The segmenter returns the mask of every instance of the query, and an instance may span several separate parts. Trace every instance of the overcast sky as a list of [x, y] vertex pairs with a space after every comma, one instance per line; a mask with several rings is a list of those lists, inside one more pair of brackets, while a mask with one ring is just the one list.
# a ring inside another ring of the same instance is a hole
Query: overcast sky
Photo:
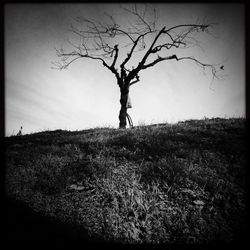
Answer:
[[[103, 20], [103, 12], [107, 12], [113, 15], [118, 22], [124, 23], [131, 20], [126, 12], [122, 12], [118, 4], [6, 4], [5, 9], [5, 116], [6, 136], [16, 134], [22, 125], [24, 134], [41, 131], [58, 129], [75, 130], [106, 126], [119, 127], [118, 115], [120, 107], [119, 98], [119, 89], [113, 74], [98, 61], [84, 58], [70, 65], [68, 69], [60, 71], [51, 68], [51, 62], [58, 60], [55, 51], [55, 47], [67, 46], [67, 41], [72, 35], [68, 29], [74, 18], [81, 16]], [[164, 61], [140, 73], [140, 81], [131, 87], [130, 94], [133, 108], [128, 111], [135, 125], [167, 122], [172, 123], [188, 119], [201, 119], [205, 117], [220, 117], [224, 118], [245, 116], [245, 47], [244, 6], [237, 4], [154, 4], [159, 16], [158, 24], [159, 28], [205, 20], [216, 24], [211, 35], [205, 33], [198, 37], [202, 48], [198, 47], [180, 51], [180, 56], [194, 56], [202, 62], [213, 64], [224, 65], [224, 70], [219, 72], [224, 76], [222, 80], [214, 80], [211, 85], [212, 76], [209, 70], [205, 71], [195, 63], [191, 61]], [[134, 60], [138, 59], [136, 54]]]

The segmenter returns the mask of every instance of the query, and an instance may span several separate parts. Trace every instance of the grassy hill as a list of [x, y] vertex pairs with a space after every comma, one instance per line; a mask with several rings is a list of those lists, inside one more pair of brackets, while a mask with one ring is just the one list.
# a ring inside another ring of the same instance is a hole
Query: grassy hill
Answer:
[[[58, 130], [5, 138], [6, 150], [6, 195], [15, 209], [15, 202], [19, 202], [44, 218], [59, 222], [63, 225], [70, 225], [75, 239], [81, 240], [83, 235], [94, 241], [125, 243], [183, 243], [240, 242], [245, 231], [246, 197], [246, 172], [245, 119], [218, 119], [190, 120], [173, 125], [165, 124], [138, 127], [126, 130], [106, 128], [92, 129], [73, 132]], [[51, 238], [65, 238], [53, 229]], [[13, 225], [19, 217], [10, 213]], [[39, 231], [38, 234], [46, 234], [48, 227]], [[30, 223], [26, 228], [32, 228]]]

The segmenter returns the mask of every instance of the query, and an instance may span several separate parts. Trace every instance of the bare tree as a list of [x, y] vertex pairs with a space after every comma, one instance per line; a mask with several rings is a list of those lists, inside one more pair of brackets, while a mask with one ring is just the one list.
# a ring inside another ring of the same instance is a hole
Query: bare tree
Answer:
[[[199, 42], [196, 38], [197, 34], [203, 32], [210, 33], [209, 29], [214, 25], [211, 23], [187, 23], [169, 27], [165, 26], [158, 28], [157, 23], [158, 18], [156, 10], [152, 8], [149, 10], [147, 5], [139, 6], [135, 4], [129, 8], [121, 6], [122, 10], [127, 12], [129, 21], [135, 19], [126, 26], [118, 24], [113, 16], [105, 13], [108, 21], [87, 19], [82, 17], [75, 18], [76, 24], [71, 24], [70, 31], [76, 35], [78, 43], [69, 41], [72, 49], [66, 52], [64, 49], [56, 49], [57, 55], [62, 60], [52, 63], [59, 69], [65, 69], [72, 63], [78, 59], [84, 58], [99, 61], [113, 74], [120, 89], [120, 102], [121, 106], [119, 114], [119, 128], [126, 128], [127, 107], [128, 98], [130, 87], [140, 81], [139, 73], [147, 68], [152, 67], [161, 62], [169, 60], [174, 60], [178, 61], [185, 60], [193, 61], [199, 65], [204, 69], [209, 68], [212, 74], [212, 78], [217, 77], [217, 70], [215, 65], [204, 63], [194, 57], [186, 56], [177, 56], [179, 49], [197, 45], [199, 46]], [[135, 55], [138, 51], [141, 56], [139, 61]]]

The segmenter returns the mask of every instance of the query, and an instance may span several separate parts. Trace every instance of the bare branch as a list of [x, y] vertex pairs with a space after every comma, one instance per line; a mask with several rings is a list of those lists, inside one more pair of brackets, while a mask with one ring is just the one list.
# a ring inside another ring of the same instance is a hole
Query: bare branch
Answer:
[[203, 63], [196, 59], [197, 58], [191, 57], [179, 57], [181, 58], [176, 57], [177, 62], [178, 61], [183, 60], [191, 60], [195, 62], [199, 65], [203, 67], [203, 69], [208, 68], [212, 69], [211, 70], [212, 76], [213, 76], [212, 78], [212, 82], [214, 79], [215, 78], [219, 79], [217, 73], [217, 71], [215, 65], [211, 64]]
[[[187, 48], [190, 46], [200, 46], [200, 42], [196, 39], [195, 35], [204, 32], [209, 33], [208, 29], [215, 24], [211, 23], [200, 23], [188, 24], [182, 24], [170, 27], [163, 27], [156, 29], [156, 24], [158, 17], [155, 9], [153, 9], [149, 20], [149, 7], [146, 5], [140, 9], [135, 3], [132, 8], [120, 7], [125, 11], [130, 14], [133, 19], [134, 16], [135, 22], [131, 18], [128, 22], [130, 26], [119, 25], [113, 16], [107, 13], [103, 13], [108, 19], [99, 20], [95, 20], [88, 18], [79, 17], [75, 19], [76, 25], [71, 24], [69, 29], [79, 40], [79, 42], [75, 42], [67, 41], [73, 47], [73, 51], [68, 52], [64, 52], [63, 49], [56, 50], [57, 56], [61, 58], [61, 62], [56, 62], [52, 64], [61, 69], [67, 68], [71, 63], [80, 58], [87, 58], [99, 61], [114, 74], [118, 80], [119, 86], [123, 84], [131, 86], [139, 81], [139, 71], [153, 66], [162, 61], [174, 59], [178, 61], [183, 60], [192, 60], [204, 68], [210, 68], [212, 72], [213, 76], [217, 78], [217, 72], [215, 66], [211, 64], [205, 64], [193, 57], [178, 57], [174, 54], [170, 56], [169, 55], [159, 55], [159, 53], [181, 48]], [[145, 50], [144, 54], [138, 64], [130, 70], [126, 68], [126, 64], [131, 60], [136, 51]], [[124, 58], [120, 58], [122, 49], [127, 50], [127, 54]], [[152, 55], [157, 56], [157, 58], [148, 63], [147, 60]], [[120, 73], [115, 67], [120, 61]], [[152, 40], [148, 39], [152, 35]], [[176, 52], [174, 50], [171, 54]]]
[[[186, 45], [185, 40], [188, 34], [189, 34], [196, 31], [197, 32], [206, 30], [209, 26], [207, 23], [207, 25], [199, 24], [181, 24], [183, 25], [178, 25], [167, 29], [164, 27], [160, 30], [151, 44], [151, 45], [140, 62], [138, 64], [136, 68], [129, 73], [128, 78], [133, 79], [138, 72], [142, 69], [152, 66], [159, 62], [163, 60], [172, 59], [171, 57], [159, 57], [153, 62], [145, 66], [145, 63], [150, 54], [153, 54], [159, 51], [163, 48], [170, 49], [173, 47], [178, 48], [182, 45], [184, 46]], [[155, 46], [159, 39], [163, 34], [166, 34], [171, 39], [171, 43], [167, 42], [168, 43], [164, 43], [164, 42], [160, 45]], [[181, 29], [183, 28], [189, 28], [186, 30], [181, 30], [174, 38], [170, 33], [170, 31], [174, 31], [177, 29]]]
[[53, 62], [51, 63], [57, 67], [51, 67], [54, 69], [58, 69], [60, 70], [65, 69], [72, 63], [78, 59], [81, 58], [80, 55], [79, 57], [75, 57], [75, 58], [67, 62], [64, 60], [61, 62]]
[[148, 32], [142, 34], [138, 36], [136, 40], [135, 40], [133, 45], [130, 51], [127, 55], [127, 56], [121, 65], [121, 67], [122, 69], [125, 65], [130, 59], [135, 49], [138, 44], [139, 41], [148, 34], [152, 33], [152, 31], [148, 31]]
[[135, 76], [136, 78], [137, 79], [129, 83], [131, 84], [129, 84], [130, 86], [140, 81], [139, 76], [137, 75]]
[[138, 73], [142, 68], [145, 62], [148, 57], [152, 52], [153, 47], [162, 33], [164, 32], [165, 28], [164, 26], [158, 33], [153, 41], [151, 45], [140, 62], [138, 63], [137, 67], [128, 74], [128, 78], [132, 80]]
[[176, 59], [176, 55], [171, 55], [173, 56], [166, 57], [162, 57], [158, 56], [158, 58], [152, 62], [146, 65], [141, 66], [142, 71], [143, 70], [149, 67], [151, 67], [160, 62], [166, 60]]
[[114, 66], [117, 60], [118, 56], [119, 48], [118, 50], [118, 45], [115, 45], [114, 48], [115, 54], [113, 62], [111, 66], [113, 69], [114, 67]]
[[[80, 58], [89, 58], [94, 60], [98, 60], [102, 61], [103, 66], [107, 67], [112, 73], [114, 73], [117, 78], [119, 78], [119, 75], [117, 71], [114, 67], [115, 66], [110, 66], [106, 63], [104, 59], [100, 57], [97, 57], [86, 54], [81, 54], [74, 51], [70, 53], [61, 53], [57, 54], [58, 57], [62, 57], [63, 58], [62, 61], [63, 63], [60, 64], [56, 63], [57, 66], [60, 66], [60, 69], [64, 69], [68, 67], [72, 62]], [[68, 62], [66, 62], [69, 57], [74, 57], [73, 59]], [[55, 63], [54, 64], [55, 66]]]
[[166, 32], [163, 33], [168, 33], [173, 30], [180, 28], [187, 27], [194, 29], [195, 28], [202, 30], [200, 31], [205, 31], [211, 24], [204, 25], [196, 24], [180, 24], [182, 25], [177, 25], [170, 28], [164, 31]]
[[134, 4], [134, 10], [131, 10], [127, 8], [123, 7], [121, 8], [123, 9], [129, 13], [137, 17], [137, 24], [138, 26], [142, 26], [147, 29], [145, 30], [152, 31], [152, 28], [150, 24], [146, 21], [145, 17], [147, 9], [147, 7], [145, 7], [145, 9], [142, 15], [138, 12], [136, 4]]
[[165, 60], [169, 60], [174, 59], [178, 61], [185, 60], [190, 60], [195, 62], [199, 65], [202, 66], [203, 69], [208, 68], [210, 68], [213, 77], [212, 78], [212, 82], [215, 78], [219, 79], [215, 65], [211, 64], [204, 63], [193, 57], [178, 57], [175, 55], [171, 55], [173, 56], [163, 57], [158, 56], [158, 58], [152, 62], [146, 65], [144, 65], [140, 68], [143, 69], [143, 70], [147, 68], [152, 67], [158, 63]]

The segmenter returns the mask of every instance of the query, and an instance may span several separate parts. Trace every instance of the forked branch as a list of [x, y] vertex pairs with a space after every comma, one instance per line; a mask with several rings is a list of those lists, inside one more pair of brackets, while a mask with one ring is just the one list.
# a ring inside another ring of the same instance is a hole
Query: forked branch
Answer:
[[[75, 61], [81, 58], [86, 58], [101, 61], [103, 65], [113, 73], [117, 79], [119, 86], [123, 83], [131, 86], [139, 81], [139, 72], [155, 65], [160, 62], [174, 59], [178, 61], [183, 60], [192, 60], [204, 68], [210, 68], [213, 74], [213, 78], [217, 76], [217, 72], [214, 65], [201, 62], [197, 59], [193, 57], [185, 56], [179, 57], [176, 53], [175, 49], [184, 48], [191, 45], [199, 45], [198, 41], [195, 39], [195, 35], [201, 32], [208, 32], [208, 30], [213, 24], [204, 23], [182, 24], [170, 27], [165, 26], [160, 29], [156, 29], [157, 18], [156, 11], [148, 19], [148, 6], [146, 5], [141, 9], [135, 3], [134, 8], [120, 7], [130, 15], [135, 18], [134, 23], [128, 26], [118, 24], [113, 16], [105, 13], [105, 16], [108, 17], [108, 21], [104, 21], [82, 18], [75, 19], [77, 23], [76, 25], [71, 24], [70, 30], [79, 40], [78, 44], [69, 41], [69, 44], [73, 47], [73, 51], [65, 53], [63, 49], [57, 50], [57, 56], [62, 60], [59, 62], [54, 62], [53, 65], [57, 68], [62, 69], [66, 68]], [[127, 65], [135, 55], [138, 50], [143, 52], [142, 57], [136, 66], [129, 69]], [[156, 56], [157, 58], [150, 62], [149, 61], [150, 56]], [[120, 58], [125, 55], [121, 51], [125, 52], [126, 57]], [[120, 72], [117, 71], [120, 67]]]

